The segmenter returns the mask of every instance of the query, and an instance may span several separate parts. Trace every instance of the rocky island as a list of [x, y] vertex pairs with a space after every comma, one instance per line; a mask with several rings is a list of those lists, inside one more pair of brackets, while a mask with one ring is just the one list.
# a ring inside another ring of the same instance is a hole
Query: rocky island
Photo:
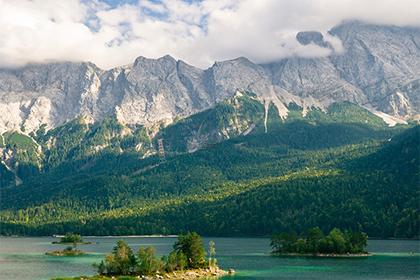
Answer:
[[44, 254], [51, 256], [77, 256], [86, 254], [82, 251], [77, 249], [70, 246], [62, 250], [59, 250], [49, 251]]

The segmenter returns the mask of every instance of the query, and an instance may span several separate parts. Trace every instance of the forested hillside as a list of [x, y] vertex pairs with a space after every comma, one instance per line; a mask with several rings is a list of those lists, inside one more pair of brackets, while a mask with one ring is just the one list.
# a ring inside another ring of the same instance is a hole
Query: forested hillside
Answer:
[[[0, 138], [0, 152], [2, 156], [0, 173], [4, 179], [0, 181], [0, 187], [24, 184], [32, 177], [36, 177], [75, 162], [85, 162], [91, 164], [92, 159], [111, 154], [132, 154], [143, 159], [157, 154], [159, 138], [163, 141], [166, 156], [172, 157], [184, 153], [197, 151], [236, 137], [276, 131], [281, 134], [282, 140], [287, 137], [290, 144], [308, 146], [321, 144], [325, 146], [356, 142], [371, 139], [382, 139], [400, 129], [388, 129], [382, 119], [363, 108], [349, 102], [333, 103], [324, 111], [314, 108], [308, 112], [294, 103], [289, 103], [287, 119], [283, 119], [273, 103], [265, 104], [252, 92], [238, 91], [234, 96], [219, 103], [214, 107], [175, 122], [167, 127], [164, 123], [150, 127], [126, 125], [111, 117], [106, 118], [99, 122], [93, 122], [90, 118], [81, 116], [49, 131], [43, 125], [38, 131], [27, 134], [18, 131], [4, 133]], [[329, 125], [329, 137], [323, 136], [324, 142], [308, 139], [314, 143], [302, 143], [308, 140], [305, 135], [296, 135], [295, 126], [298, 132], [306, 128], [300, 124], [320, 125], [318, 134], [325, 134], [324, 126]]]
[[[419, 125], [405, 131], [403, 127], [387, 128], [373, 118], [371, 123], [346, 115], [350, 104], [336, 107], [337, 117], [322, 118], [326, 113], [313, 111], [311, 117], [290, 119], [284, 123], [273, 117], [267, 121], [277, 122], [265, 134], [263, 126], [254, 133], [236, 137], [220, 143], [214, 142], [193, 153], [186, 153], [177, 139], [169, 137], [173, 126], [164, 131], [168, 152], [164, 160], [156, 155], [147, 157], [134, 148], [123, 152], [111, 148], [83, 157], [74, 156], [71, 160], [64, 160], [39, 175], [31, 176], [20, 187], [10, 186], [1, 188], [1, 234], [56, 234], [70, 231], [101, 235], [171, 233], [193, 230], [206, 235], [269, 235], [273, 233], [292, 230], [299, 231], [318, 225], [325, 231], [335, 227], [366, 231], [372, 237], [419, 237], [418, 185], [419, 179]], [[182, 121], [174, 126], [190, 127], [204, 116], [216, 116], [219, 120], [238, 113], [229, 109], [227, 113], [211, 115], [216, 111], [204, 112], [195, 119]], [[59, 155], [77, 155], [76, 151], [70, 153], [65, 147]], [[217, 128], [227, 126], [222, 121]], [[140, 130], [138, 136], [146, 139]], [[114, 147], [120, 147], [122, 140]]]

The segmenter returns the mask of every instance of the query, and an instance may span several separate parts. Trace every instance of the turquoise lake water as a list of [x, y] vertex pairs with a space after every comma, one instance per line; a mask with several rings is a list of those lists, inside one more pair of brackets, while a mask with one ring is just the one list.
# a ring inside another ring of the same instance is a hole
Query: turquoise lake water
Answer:
[[[368, 241], [368, 250], [375, 254], [367, 258], [342, 259], [328, 258], [295, 258], [273, 257], [268, 254], [270, 250], [269, 239], [259, 238], [205, 238], [205, 244], [210, 240], [215, 240], [219, 265], [223, 268], [234, 268], [238, 273], [234, 276], [225, 278], [233, 280], [296, 279], [317, 279], [321, 280], [336, 279], [420, 279], [420, 241], [372, 240]], [[38, 238], [18, 238], [0, 237], [0, 280], [44, 280], [59, 276], [69, 276], [92, 275], [96, 273], [91, 264], [97, 262], [103, 258], [105, 254], [111, 251], [117, 240], [123, 239], [135, 249], [141, 246], [155, 246], [159, 254], [165, 254], [170, 251], [177, 238], [167, 237], [130, 237], [124, 238], [110, 237], [83, 238], [97, 244], [81, 245], [80, 248], [89, 253], [85, 256], [79, 257], [54, 257], [43, 255], [47, 250], [62, 249], [63, 245], [54, 245], [50, 243], [56, 239], [48, 237]]]

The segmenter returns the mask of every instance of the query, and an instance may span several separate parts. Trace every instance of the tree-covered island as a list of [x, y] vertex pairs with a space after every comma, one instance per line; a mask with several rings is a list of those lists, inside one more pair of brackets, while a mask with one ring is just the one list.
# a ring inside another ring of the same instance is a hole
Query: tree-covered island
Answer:
[[186, 279], [195, 279], [213, 277], [219, 277], [235, 273], [232, 269], [228, 272], [218, 268], [216, 257], [215, 242], [209, 241], [208, 258], [206, 258], [206, 254], [201, 237], [196, 232], [190, 232], [179, 236], [177, 241], [174, 245], [172, 251], [167, 255], [160, 257], [156, 256], [156, 251], [154, 247], [140, 247], [136, 254], [123, 240], [118, 241], [110, 254], [106, 255], [105, 259], [98, 264], [93, 264], [97, 269], [98, 275], [90, 277], [85, 276], [73, 278], [55, 278], [55, 280], [85, 279], [83, 280], [116, 279], [132, 280], [143, 279], [171, 279], [175, 280]]
[[67, 233], [62, 237], [61, 236], [60, 241], [54, 241], [51, 243], [56, 244], [91, 244], [91, 242], [87, 242], [83, 240], [81, 235], [79, 234], [71, 233]]
[[369, 254], [366, 250], [368, 235], [362, 232], [345, 231], [335, 228], [330, 231], [328, 235], [325, 235], [319, 227], [313, 227], [303, 234], [299, 235], [295, 233], [280, 233], [273, 236], [271, 240], [272, 254], [276, 255], [299, 256], [339, 257], [343, 257], [368, 256]]

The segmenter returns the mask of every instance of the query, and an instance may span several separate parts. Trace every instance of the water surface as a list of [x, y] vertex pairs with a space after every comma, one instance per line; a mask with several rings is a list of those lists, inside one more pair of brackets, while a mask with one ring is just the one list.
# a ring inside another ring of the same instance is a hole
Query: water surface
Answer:
[[[270, 250], [269, 239], [259, 238], [210, 238], [216, 242], [217, 257], [221, 267], [226, 268], [234, 267], [237, 272], [235, 276], [225, 278], [233, 280], [296, 279], [342, 279], [420, 279], [420, 241], [372, 240], [368, 241], [368, 250], [375, 255], [367, 258], [342, 259], [326, 258], [297, 258], [273, 257], [268, 254]], [[117, 240], [123, 239], [136, 250], [141, 246], [155, 246], [158, 254], [168, 254], [177, 238], [169, 237], [128, 237], [124, 238], [112, 237], [83, 238], [96, 244], [78, 246], [89, 254], [79, 257], [59, 257], [47, 256], [43, 253], [49, 250], [61, 249], [65, 246], [51, 244], [55, 239], [50, 237], [34, 238], [22, 238], [0, 237], [0, 279], [9, 280], [45, 280], [60, 276], [70, 276], [91, 275], [95, 273], [92, 263], [100, 261], [106, 253], [111, 251]], [[211, 239], [205, 238], [206, 245]]]

